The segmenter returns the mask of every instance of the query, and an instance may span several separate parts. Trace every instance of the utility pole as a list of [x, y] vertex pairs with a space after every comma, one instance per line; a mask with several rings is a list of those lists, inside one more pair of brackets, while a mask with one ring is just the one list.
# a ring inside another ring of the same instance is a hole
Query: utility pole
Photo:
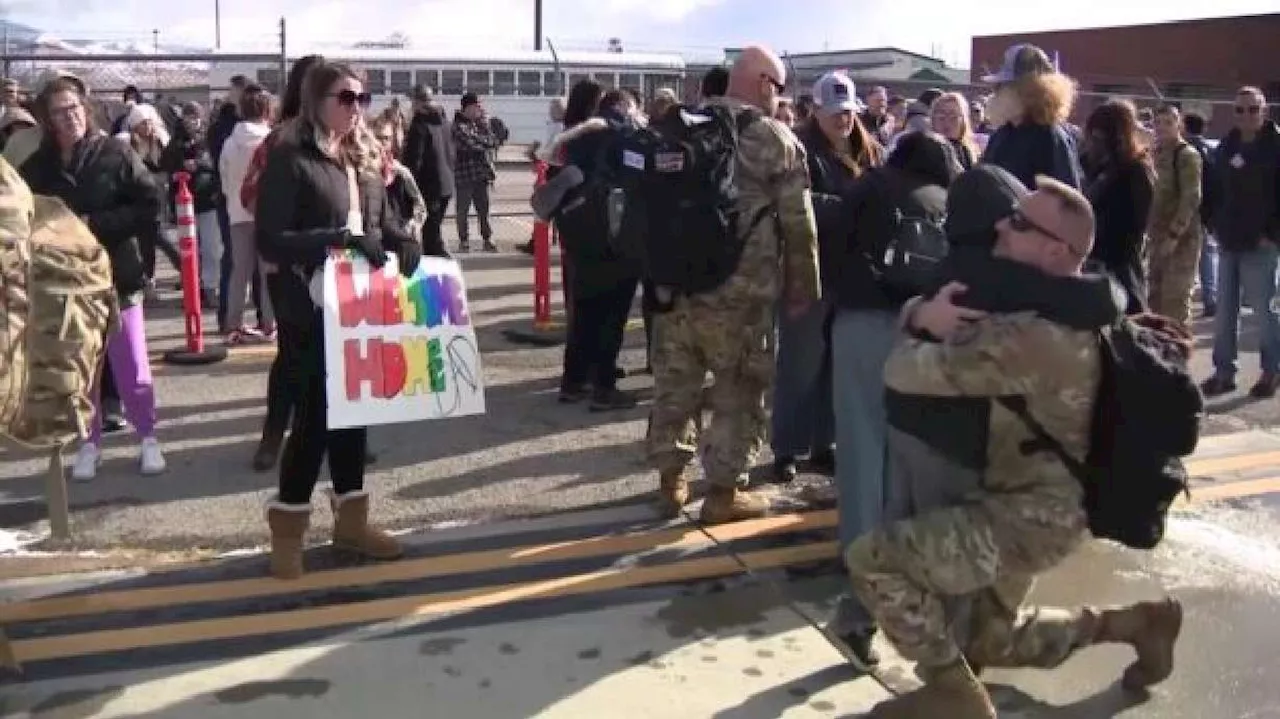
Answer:
[[543, 0], [534, 0], [535, 17], [534, 38], [535, 41], [534, 46], [535, 51], [541, 51], [542, 46], [543, 9]]
[[158, 103], [160, 96], [160, 89], [159, 40], [159, 29], [153, 29], [153, 47], [155, 58], [153, 65], [153, 71], [154, 95]]
[[282, 16], [279, 22], [280, 62], [280, 66], [278, 86], [276, 90], [276, 94], [282, 97], [286, 86], [289, 67], [287, 54], [286, 29], [286, 19]]
[[215, 18], [215, 49], [220, 49], [221, 45], [220, 6], [220, 0], [214, 0]]

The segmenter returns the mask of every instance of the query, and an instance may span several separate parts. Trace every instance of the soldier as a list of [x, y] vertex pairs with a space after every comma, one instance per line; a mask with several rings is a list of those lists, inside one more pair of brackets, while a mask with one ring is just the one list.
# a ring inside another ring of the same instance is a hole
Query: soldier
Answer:
[[757, 46], [743, 50], [731, 71], [727, 95], [707, 100], [737, 113], [751, 106], [762, 111], [764, 118], [747, 126], [740, 136], [737, 158], [738, 208], [741, 217], [755, 216], [764, 208], [773, 208], [778, 220], [753, 223], [736, 271], [722, 286], [704, 294], [672, 296], [660, 286], [658, 301], [672, 308], [655, 316], [653, 361], [655, 390], [649, 453], [660, 474], [660, 501], [665, 512], [674, 517], [689, 499], [687, 474], [699, 440], [694, 426], [707, 370], [714, 374], [714, 386], [707, 395], [712, 414], [701, 459], [711, 487], [700, 516], [705, 523], [720, 523], [761, 516], [769, 510], [767, 500], [743, 491], [745, 474], [760, 449], [766, 429], [765, 399], [773, 375], [773, 312], [782, 293], [789, 311], [798, 316], [819, 298], [816, 234], [804, 149], [791, 131], [772, 117], [787, 74], [777, 55]]
[[[1020, 419], [994, 399], [1014, 396], [1024, 398], [1027, 410], [1074, 456], [1085, 457], [1101, 365], [1096, 336], [1103, 320], [1081, 321], [1068, 305], [1055, 320], [1034, 312], [982, 316], [951, 301], [964, 288], [952, 283], [930, 301], [912, 301], [903, 310], [904, 326], [916, 336], [898, 344], [884, 373], [891, 403], [896, 394], [923, 411], [918, 416], [946, 418], [921, 431], [956, 456], [974, 457], [985, 467], [981, 484], [963, 501], [872, 530], [852, 543], [845, 557], [854, 590], [901, 655], [918, 663], [924, 688], [878, 707], [877, 717], [995, 718], [996, 713], [986, 689], [975, 677], [983, 666], [1055, 668], [1080, 647], [1105, 641], [1131, 644], [1139, 658], [1123, 675], [1125, 688], [1142, 688], [1164, 680], [1173, 669], [1173, 648], [1181, 626], [1182, 608], [1175, 600], [1145, 602], [1121, 609], [1022, 608], [1036, 575], [1057, 565], [1084, 541], [1087, 526], [1080, 483], [1052, 453], [1027, 451], [1033, 437]], [[1018, 202], [1014, 215], [997, 223], [996, 256], [1033, 266], [1047, 275], [1077, 278], [1094, 241], [1091, 205], [1080, 193], [1055, 180], [1038, 177], [1037, 190]], [[954, 636], [947, 603], [956, 597], [972, 597], [964, 638]], [[968, 411], [982, 430], [971, 434], [978, 447], [955, 447], [958, 426], [971, 424], [956, 414]], [[951, 411], [931, 414], [923, 403], [935, 401]]]
[[1191, 317], [1191, 293], [1203, 241], [1200, 216], [1202, 159], [1199, 152], [1182, 137], [1179, 109], [1166, 104], [1158, 109], [1155, 116], [1155, 130], [1157, 139], [1156, 174], [1152, 211], [1148, 227], [1147, 253], [1149, 284], [1149, 303], [1151, 311], [1187, 325]]

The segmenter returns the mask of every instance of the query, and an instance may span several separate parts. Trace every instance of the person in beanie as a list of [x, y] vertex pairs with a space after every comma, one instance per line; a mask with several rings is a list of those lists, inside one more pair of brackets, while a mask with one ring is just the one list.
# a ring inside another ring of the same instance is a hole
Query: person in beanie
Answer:
[[478, 219], [485, 252], [497, 252], [498, 248], [492, 241], [492, 227], [490, 221], [490, 190], [496, 178], [494, 151], [502, 144], [493, 131], [485, 110], [475, 93], [467, 92], [461, 97], [461, 108], [455, 115], [452, 134], [456, 155], [454, 174], [456, 189], [456, 216], [460, 252], [469, 252], [469, 213], [474, 203]]
[[413, 89], [413, 114], [405, 139], [401, 162], [409, 170], [421, 192], [427, 211], [427, 219], [421, 230], [421, 240], [425, 246], [433, 246], [442, 242], [441, 227], [449, 201], [455, 193], [454, 148], [451, 136], [452, 129], [443, 109], [435, 102], [430, 88], [420, 84]]

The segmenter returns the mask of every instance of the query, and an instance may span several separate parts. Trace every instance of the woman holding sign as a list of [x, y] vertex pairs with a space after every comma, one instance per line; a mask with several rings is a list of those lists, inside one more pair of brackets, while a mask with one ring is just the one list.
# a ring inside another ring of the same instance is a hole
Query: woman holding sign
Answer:
[[[401, 272], [407, 277], [415, 273], [423, 250], [387, 210], [380, 149], [359, 126], [361, 114], [371, 101], [358, 76], [346, 65], [322, 63], [311, 69], [304, 83], [301, 115], [283, 127], [278, 141], [271, 149], [261, 176], [255, 220], [258, 245], [265, 258], [279, 265], [283, 292], [276, 310], [278, 322], [290, 328], [281, 335], [293, 344], [289, 370], [301, 391], [280, 465], [278, 493], [267, 508], [272, 541], [271, 571], [278, 579], [296, 578], [302, 574], [302, 543], [311, 512], [311, 496], [327, 453], [333, 488], [331, 503], [335, 516], [334, 545], [376, 559], [397, 559], [403, 550], [393, 538], [367, 524], [369, 498], [364, 489], [367, 428], [329, 429], [327, 423], [325, 345], [319, 294], [311, 291], [313, 277], [317, 279], [331, 250], [354, 249], [374, 267], [382, 267], [390, 250], [398, 254]], [[425, 249], [444, 255], [443, 247]]]

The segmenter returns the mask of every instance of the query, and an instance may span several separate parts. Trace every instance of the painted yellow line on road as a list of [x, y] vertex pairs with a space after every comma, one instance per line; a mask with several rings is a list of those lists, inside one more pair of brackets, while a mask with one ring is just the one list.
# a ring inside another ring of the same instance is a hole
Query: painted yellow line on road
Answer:
[[1183, 497], [1174, 504], [1175, 508], [1185, 508], [1186, 506], [1227, 499], [1245, 498], [1275, 493], [1280, 493], [1280, 476], [1256, 479], [1234, 481], [1217, 484], [1208, 484], [1194, 485], [1191, 489], [1191, 498], [1189, 502]]
[[818, 512], [777, 516], [707, 528], [705, 532], [692, 525], [639, 533], [606, 535], [553, 543], [420, 558], [389, 563], [309, 573], [294, 581], [281, 581], [267, 577], [218, 581], [128, 590], [107, 591], [17, 602], [0, 606], [0, 624], [24, 622], [78, 616], [285, 595], [307, 591], [326, 590], [482, 572], [611, 555], [625, 555], [661, 548], [714, 546], [710, 534], [718, 543], [835, 526], [836, 516], [834, 509]]
[[664, 565], [609, 569], [528, 582], [376, 600], [331, 606], [65, 635], [12, 641], [12, 652], [17, 663], [21, 663], [209, 641], [242, 638], [384, 621], [487, 608], [520, 601], [558, 598], [658, 584], [741, 574], [743, 564], [755, 570], [829, 559], [836, 555], [836, 541], [751, 552], [742, 555], [701, 558]]
[[1186, 463], [1188, 471], [1193, 477], [1209, 477], [1228, 472], [1233, 472], [1270, 467], [1280, 468], [1280, 451], [1265, 451], [1267, 452], [1249, 453], [1199, 459], [1193, 458]]

